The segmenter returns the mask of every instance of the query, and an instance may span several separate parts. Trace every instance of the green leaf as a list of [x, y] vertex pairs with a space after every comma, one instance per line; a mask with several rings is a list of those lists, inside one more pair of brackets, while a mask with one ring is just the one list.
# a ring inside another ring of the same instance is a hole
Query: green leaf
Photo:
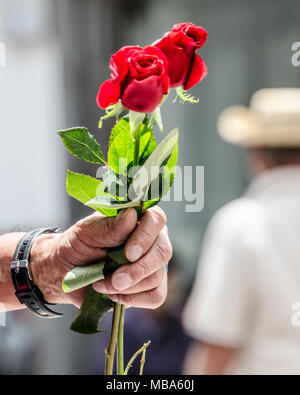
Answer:
[[125, 116], [116, 123], [111, 132], [109, 142], [109, 148], [116, 136], [120, 134], [124, 129], [126, 130], [128, 129], [130, 133], [129, 124], [129, 117], [127, 116]]
[[85, 127], [81, 127], [59, 131], [58, 133], [62, 139], [64, 144], [69, 151], [75, 156], [80, 159], [93, 163], [105, 163], [104, 157], [100, 149], [100, 146], [92, 135], [88, 131]]
[[116, 174], [113, 170], [109, 169], [104, 175], [103, 178], [103, 182], [105, 187], [104, 191], [114, 197], [114, 200], [120, 201], [122, 200], [126, 200], [127, 192], [127, 179], [125, 176]]
[[128, 193], [129, 198], [133, 200], [146, 200], [151, 183], [154, 179], [158, 177], [159, 173], [158, 172], [163, 163], [170, 155], [172, 151], [178, 140], [178, 129], [175, 129], [169, 133], [161, 142], [148, 158], [145, 163], [135, 175], [133, 178], [132, 184], [130, 185]]
[[[97, 196], [104, 196], [108, 195], [104, 192], [104, 185], [102, 181], [87, 175], [72, 172], [68, 171], [66, 183], [66, 188], [69, 195], [84, 204], [93, 199]], [[118, 210], [96, 209], [107, 216], [116, 216]]]
[[[165, 169], [164, 168], [165, 172], [164, 177], [170, 177], [169, 188], [167, 185], [167, 189], [163, 191], [163, 195], [165, 195], [173, 185], [175, 177], [176, 171], [176, 167], [178, 159], [178, 141], [177, 141], [173, 149], [169, 159], [166, 164]], [[166, 172], [166, 166], [168, 168], [167, 175]]]
[[176, 170], [176, 166], [178, 158], [178, 141], [174, 147], [171, 154], [167, 159], [165, 164], [162, 165], [158, 179], [153, 180], [150, 186], [148, 196], [149, 199], [154, 200], [159, 199], [160, 201], [162, 197], [167, 194], [172, 187], [174, 182]]
[[127, 166], [128, 164], [127, 159], [130, 152], [134, 152], [134, 142], [131, 136], [130, 132], [130, 128], [128, 119], [123, 118], [116, 124], [112, 131], [109, 145], [108, 158], [108, 163], [110, 167], [118, 174], [125, 174], [127, 170]]
[[[128, 118], [122, 118], [113, 129], [109, 143], [108, 162], [109, 166], [118, 174], [126, 174], [132, 166], [134, 158], [134, 141], [131, 136], [129, 122]], [[141, 139], [140, 137], [139, 165], [143, 165], [148, 157], [153, 152], [157, 145], [152, 130], [149, 126], [147, 120], [140, 126]]]
[[99, 324], [104, 315], [113, 307], [114, 303], [109, 299], [107, 295], [100, 294], [95, 291], [91, 286], [87, 293], [84, 301], [80, 308], [79, 312], [71, 326], [71, 330], [81, 334], [96, 334], [104, 331], [98, 329]]
[[103, 271], [105, 263], [104, 260], [96, 264], [89, 265], [85, 266], [78, 266], [73, 269], [67, 273], [63, 280], [62, 284], [62, 288], [65, 293], [69, 293], [87, 286], [97, 281], [104, 279]]
[[123, 265], [129, 263], [125, 255], [124, 249], [124, 245], [122, 245], [117, 247], [109, 249], [107, 252], [108, 257], [115, 262], [120, 265]]
[[[139, 162], [139, 166], [143, 166], [146, 161], [151, 154], [155, 149], [157, 145], [152, 129], [149, 129], [141, 135], [140, 142]], [[133, 161], [133, 155], [132, 157], [132, 161], [128, 163], [128, 168], [132, 167]]]
[[115, 201], [112, 201], [106, 198], [102, 197], [96, 197], [90, 201], [86, 203], [86, 206], [90, 207], [97, 210], [97, 209], [101, 208], [102, 210], [103, 208], [110, 209], [121, 209], [133, 207], [136, 207], [140, 205], [140, 202], [136, 200], [124, 203], [120, 203]]
[[159, 198], [151, 200], [149, 200], [145, 201], [143, 206], [144, 208], [144, 210], [146, 210], [152, 207], [153, 207], [159, 203], [161, 199]]

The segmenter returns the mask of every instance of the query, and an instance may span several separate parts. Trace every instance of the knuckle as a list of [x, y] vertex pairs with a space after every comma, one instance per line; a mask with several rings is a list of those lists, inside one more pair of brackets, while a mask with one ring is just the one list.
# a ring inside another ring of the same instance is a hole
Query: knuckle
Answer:
[[137, 239], [136, 242], [141, 245], [144, 249], [153, 241], [153, 235], [146, 229], [148, 228], [140, 228], [142, 229], [138, 229], [138, 231], [136, 239]]
[[74, 224], [72, 228], [69, 229], [72, 230], [73, 234], [76, 239], [82, 239], [80, 238], [86, 236], [85, 228], [86, 228], [85, 222], [82, 220], [81, 220]]
[[120, 297], [123, 304], [129, 305], [130, 306], [134, 306], [136, 302], [136, 296], [133, 294], [125, 294], [127, 295], [122, 294]]
[[171, 244], [170, 241], [169, 241], [166, 248], [167, 259], [168, 261], [172, 258], [173, 254], [173, 249]]
[[141, 261], [136, 264], [136, 269], [134, 275], [136, 283], [147, 277], [148, 276], [149, 276], [150, 271], [150, 267], [149, 263], [146, 259], [142, 259]]
[[163, 263], [165, 263], [169, 261], [171, 259], [172, 255], [172, 248], [170, 242], [167, 240], [160, 240], [160, 242], [158, 243], [156, 243], [156, 253], [159, 261]]
[[84, 219], [80, 220], [71, 228], [73, 231], [74, 237], [81, 242], [87, 245], [92, 247], [97, 246], [97, 232], [94, 231], [95, 223], [95, 221], [100, 221], [97, 217], [92, 215]]
[[161, 246], [161, 247], [165, 253], [165, 256], [168, 262], [172, 257], [173, 253], [172, 243], [171, 245], [171, 243], [167, 233], [162, 233], [162, 236], [160, 240]]
[[165, 226], [167, 222], [167, 218], [166, 215], [162, 209], [158, 207], [154, 207], [150, 212], [154, 223], [158, 225]]
[[162, 281], [164, 277], [164, 269], [161, 269], [157, 271], [153, 274], [152, 283], [153, 288], [159, 286], [159, 285]]
[[155, 289], [149, 292], [149, 300], [153, 309], [160, 307], [164, 302], [166, 298], [166, 294], [160, 286]]
[[160, 285], [161, 282], [163, 278], [164, 272], [162, 268], [154, 273], [145, 280], [147, 280], [147, 284], [144, 285], [147, 286], [148, 289], [153, 289]]
[[167, 259], [165, 252], [161, 245], [157, 245], [156, 247], [156, 251], [157, 259], [160, 263], [165, 263]]
[[108, 219], [105, 219], [103, 222], [103, 231], [104, 237], [108, 238], [111, 237], [112, 229], [113, 228], [112, 225], [112, 221]]
[[66, 233], [66, 237], [65, 239], [66, 243], [62, 249], [62, 251], [66, 250], [66, 251], [70, 256], [70, 251], [72, 251], [72, 257], [76, 256], [79, 259], [82, 255], [90, 253], [92, 242], [87, 234], [84, 230], [84, 223], [77, 223], [71, 227]]
[[121, 236], [121, 232], [117, 230], [119, 229], [116, 225], [115, 227], [116, 222], [115, 218], [112, 218], [111, 217], [103, 219], [103, 235], [106, 242], [108, 241], [112, 241], [114, 243], [120, 243], [120, 245], [123, 241], [122, 237]]

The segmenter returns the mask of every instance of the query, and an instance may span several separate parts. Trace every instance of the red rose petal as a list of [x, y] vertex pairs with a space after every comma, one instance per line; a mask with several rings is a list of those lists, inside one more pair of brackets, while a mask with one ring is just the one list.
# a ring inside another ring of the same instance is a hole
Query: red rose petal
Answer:
[[190, 37], [180, 30], [179, 32], [171, 32], [169, 36], [174, 45], [176, 45], [182, 48], [186, 52], [187, 56], [192, 57], [195, 50], [195, 40], [191, 37]]
[[188, 71], [190, 67], [190, 60], [189, 56], [185, 53], [184, 49], [176, 45], [172, 41], [169, 36], [164, 36], [162, 39], [154, 43], [158, 48], [162, 50], [168, 59], [169, 64], [168, 67], [168, 72], [170, 80], [170, 84], [171, 88], [183, 85], [185, 81]]
[[206, 65], [203, 60], [199, 55], [195, 54], [191, 70], [188, 77], [186, 82], [184, 85], [184, 89], [187, 90], [189, 89], [198, 83], [207, 76], [207, 69]]
[[100, 86], [97, 96], [96, 101], [99, 107], [103, 109], [106, 109], [109, 105], [117, 103], [120, 97], [121, 89], [119, 81], [115, 79], [110, 79], [106, 81]]
[[191, 24], [191, 25], [187, 27], [186, 32], [186, 34], [194, 39], [197, 50], [198, 49], [204, 45], [207, 39], [207, 32], [204, 28], [197, 26]]
[[207, 38], [207, 31], [203, 27], [195, 25], [195, 24], [189, 22], [187, 23], [181, 23], [173, 26], [172, 31], [173, 32], [178, 32], [180, 31], [192, 38], [193, 38], [196, 43], [198, 48], [202, 47], [205, 43]]
[[160, 103], [163, 97], [164, 92], [163, 91], [161, 77], [155, 76], [151, 76], [143, 80], [132, 80], [129, 84], [125, 89], [122, 96], [122, 102], [125, 108], [138, 112], [153, 112]]
[[129, 46], [125, 46], [111, 56], [110, 68], [112, 72], [112, 78], [117, 78], [121, 82], [126, 78], [128, 71], [128, 57], [132, 54], [141, 49], [140, 47]]
[[135, 111], [144, 112], [152, 112], [160, 104], [163, 94], [167, 94], [170, 87], [170, 83], [168, 75], [168, 60], [165, 54], [158, 48], [150, 46], [144, 48], [138, 47], [123, 47], [111, 57], [110, 67], [112, 72], [112, 78], [104, 82], [99, 89], [97, 97], [97, 105], [105, 110], [110, 104], [116, 104], [120, 98], [127, 108]]

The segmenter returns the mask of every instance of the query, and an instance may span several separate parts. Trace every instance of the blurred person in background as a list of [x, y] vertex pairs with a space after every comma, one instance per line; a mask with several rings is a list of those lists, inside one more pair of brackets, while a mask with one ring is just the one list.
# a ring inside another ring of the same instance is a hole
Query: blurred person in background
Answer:
[[[124, 354], [126, 363], [142, 345], [150, 339], [151, 343], [147, 350], [146, 359], [143, 374], [149, 374], [178, 375], [182, 373], [186, 354], [192, 338], [184, 332], [180, 318], [189, 287], [183, 279], [182, 267], [173, 256], [169, 264], [168, 277], [168, 295], [164, 304], [156, 310], [144, 309], [128, 309], [126, 313]], [[92, 359], [90, 368], [92, 373], [100, 374], [104, 371], [105, 359], [103, 354], [94, 350], [100, 350], [103, 342], [103, 337], [99, 336], [93, 347], [94, 358]], [[129, 371], [130, 375], [139, 375], [141, 355], [135, 361]], [[107, 320], [105, 329], [109, 330], [109, 320]]]
[[185, 364], [185, 372], [196, 374], [300, 374], [300, 328], [296, 326], [294, 306], [300, 299], [300, 93], [300, 89], [265, 89], [257, 92], [253, 97], [249, 108], [239, 106], [231, 107], [222, 113], [219, 120], [219, 132], [226, 141], [245, 147], [250, 171], [254, 178], [244, 196], [226, 205], [217, 212], [210, 223], [205, 239], [198, 272], [193, 290], [184, 312], [184, 323], [187, 330], [195, 339], [188, 353]]

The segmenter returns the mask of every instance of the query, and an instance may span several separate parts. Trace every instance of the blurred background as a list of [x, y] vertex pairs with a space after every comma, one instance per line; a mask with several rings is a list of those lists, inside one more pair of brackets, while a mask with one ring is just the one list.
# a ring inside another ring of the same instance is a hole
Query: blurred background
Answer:
[[[178, 319], [193, 277], [205, 229], [210, 218], [220, 206], [241, 194], [247, 183], [242, 150], [225, 144], [217, 135], [216, 120], [221, 110], [233, 104], [248, 104], [250, 96], [258, 89], [265, 87], [300, 86], [300, 68], [291, 66], [292, 43], [300, 40], [300, 5], [298, 0], [226, 0], [125, 0], [0, 0], [0, 41], [6, 45], [6, 67], [0, 66], [0, 115], [1, 135], [0, 176], [1, 182], [0, 205], [0, 232], [46, 225], [59, 225], [64, 228], [91, 212], [67, 196], [64, 183], [67, 168], [95, 175], [97, 169], [72, 158], [67, 152], [55, 132], [73, 126], [86, 126], [98, 138], [104, 151], [112, 124], [108, 121], [100, 132], [97, 128], [100, 112], [95, 102], [96, 93], [101, 82], [109, 77], [109, 56], [123, 45], [145, 45], [153, 42], [176, 23], [190, 21], [208, 29], [208, 42], [199, 52], [208, 66], [208, 77], [191, 92], [201, 100], [198, 105], [174, 105], [170, 99], [163, 110], [167, 131], [178, 125], [181, 131], [180, 152], [180, 165], [205, 166], [205, 207], [200, 213], [185, 213], [185, 202], [161, 203], [168, 216], [168, 225], [177, 260], [172, 270], [170, 292], [166, 305], [156, 312], [130, 311], [127, 317], [128, 354], [134, 352], [148, 337], [153, 339], [152, 357], [149, 350], [145, 373], [180, 373], [189, 338], [183, 332]], [[107, 337], [85, 337], [71, 333], [68, 328], [76, 310], [72, 307], [60, 307], [64, 314], [64, 319], [45, 321], [37, 319], [25, 311], [7, 314], [7, 327], [0, 327], [0, 373], [78, 374], [101, 373]], [[131, 327], [132, 321], [140, 323], [140, 328]], [[176, 352], [176, 344], [180, 344], [183, 348]]]

